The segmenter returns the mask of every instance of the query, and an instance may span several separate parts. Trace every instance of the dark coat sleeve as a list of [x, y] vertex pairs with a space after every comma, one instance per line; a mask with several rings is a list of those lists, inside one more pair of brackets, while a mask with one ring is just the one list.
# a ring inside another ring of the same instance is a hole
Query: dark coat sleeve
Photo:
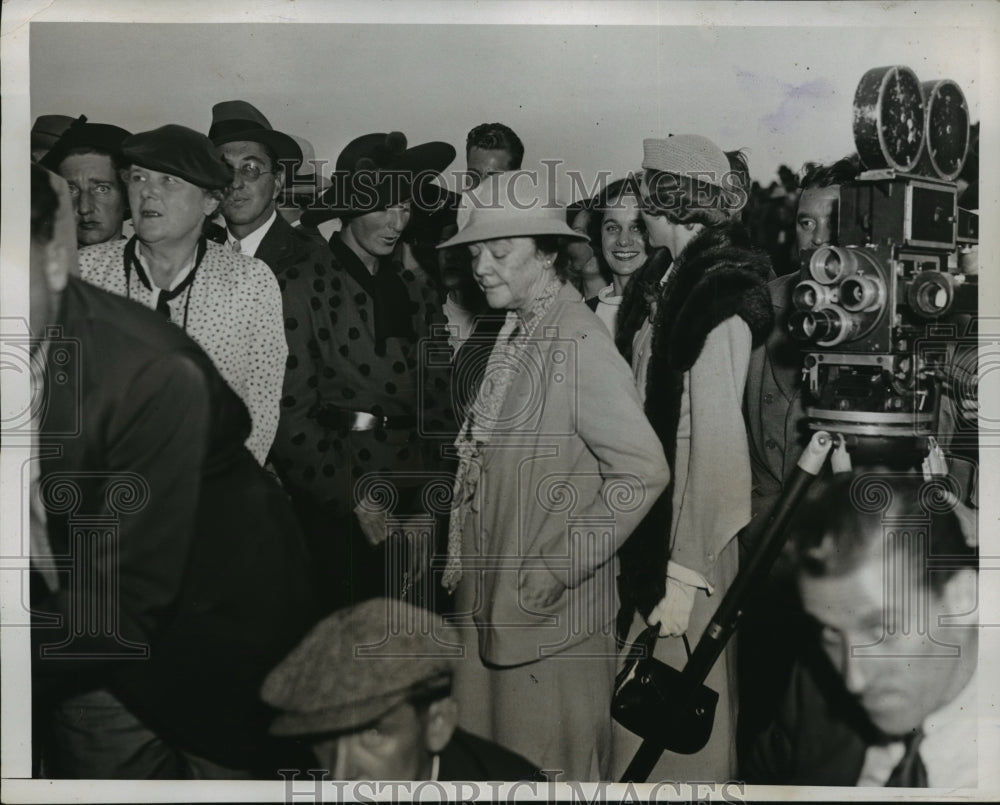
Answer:
[[[42, 608], [61, 615], [62, 629], [37, 629], [33, 632], [36, 643], [58, 643], [79, 627], [81, 607], [116, 608], [119, 628], [115, 636], [73, 634], [73, 654], [93, 669], [94, 660], [122, 656], [121, 641], [148, 645], [167, 621], [180, 592], [198, 508], [200, 480], [206, 447], [210, 405], [204, 376], [194, 361], [178, 353], [168, 353], [146, 364], [119, 389], [105, 409], [103, 434], [86, 433], [81, 437], [94, 441], [95, 469], [110, 480], [93, 490], [92, 501], [101, 501], [86, 513], [118, 521], [118, 536], [112, 543], [118, 555], [100, 554], [100, 567], [75, 567], [76, 583], [68, 589], [65, 584]], [[69, 534], [54, 534], [52, 528], [69, 527], [65, 518], [52, 517], [48, 523], [53, 543], [69, 547]], [[77, 663], [63, 658], [43, 665], [45, 672], [64, 674], [78, 669]], [[93, 561], [91, 553], [75, 552], [75, 562]], [[117, 583], [118, 601], [109, 605], [108, 598]], [[128, 503], [132, 495], [146, 503], [132, 506]], [[92, 400], [84, 395], [83, 406]]]

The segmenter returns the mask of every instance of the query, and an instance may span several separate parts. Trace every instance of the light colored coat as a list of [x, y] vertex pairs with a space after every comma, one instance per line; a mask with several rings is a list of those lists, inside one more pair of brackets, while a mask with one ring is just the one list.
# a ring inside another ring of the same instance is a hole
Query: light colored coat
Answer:
[[[541, 321], [524, 356], [524, 367], [514, 379], [501, 411], [502, 426], [483, 449], [478, 506], [465, 522], [466, 543], [478, 556], [463, 556], [463, 585], [476, 584], [476, 609], [472, 614], [478, 628], [481, 658], [504, 667], [532, 662], [568, 650], [600, 631], [610, 637], [617, 608], [614, 554], [670, 481], [662, 446], [645, 417], [629, 369], [602, 324], [573, 288], [566, 286]], [[519, 570], [545, 566], [569, 584], [568, 590], [546, 611], [528, 609], [519, 599]]]

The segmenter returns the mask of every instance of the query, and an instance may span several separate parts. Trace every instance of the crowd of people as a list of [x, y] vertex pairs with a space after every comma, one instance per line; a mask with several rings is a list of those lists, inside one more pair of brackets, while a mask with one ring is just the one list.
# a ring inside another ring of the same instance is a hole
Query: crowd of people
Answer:
[[[507, 125], [485, 122], [466, 136], [466, 186], [453, 193], [438, 180], [458, 156], [447, 142], [410, 143], [402, 132], [366, 133], [350, 141], [324, 176], [306, 139], [277, 130], [253, 104], [237, 99], [215, 104], [206, 134], [172, 123], [144, 132], [54, 115], [38, 118], [32, 133], [31, 318], [38, 389], [46, 399], [31, 487], [34, 775], [49, 778], [277, 779], [279, 769], [327, 769], [334, 779], [618, 780], [642, 741], [610, 717], [626, 647], [653, 627], [656, 659], [681, 670], [760, 534], [809, 437], [801, 393], [802, 354], [785, 327], [799, 252], [836, 242], [837, 189], [861, 170], [856, 158], [782, 177], [784, 196], [751, 183], [747, 157], [694, 133], [636, 141], [637, 171], [624, 170], [594, 197], [565, 207], [522, 163], [526, 146]], [[705, 682], [720, 695], [710, 741], [694, 755], [663, 751], [649, 780], [975, 787], [975, 652], [976, 536], [962, 499], [935, 511], [924, 542], [885, 537], [885, 518], [920, 514], [920, 473], [887, 476], [861, 469], [824, 479], [790, 530], [792, 573], [801, 597], [783, 598], [722, 653]], [[902, 556], [933, 615], [949, 615], [956, 653], [935, 657], [935, 634], [878, 630], [897, 602], [883, 597], [881, 568]], [[892, 485], [891, 506], [859, 511], [857, 486], [868, 478]], [[760, 656], [761, 634], [782, 635], [783, 652]], [[946, 554], [956, 561], [930, 575], [927, 557]]]

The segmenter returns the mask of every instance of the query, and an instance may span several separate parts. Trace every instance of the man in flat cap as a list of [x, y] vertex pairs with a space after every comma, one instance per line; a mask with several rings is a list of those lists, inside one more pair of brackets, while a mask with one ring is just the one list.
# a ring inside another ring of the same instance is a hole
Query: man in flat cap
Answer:
[[82, 247], [122, 239], [124, 221], [129, 217], [126, 189], [119, 172], [125, 167], [121, 149], [122, 143], [131, 133], [111, 124], [90, 123], [85, 116], [80, 116], [64, 133], [39, 163], [60, 175], [68, 182], [76, 217], [78, 245]]
[[[278, 432], [272, 453], [273, 464], [293, 498], [318, 557], [316, 567], [324, 581], [330, 610], [389, 592], [398, 581], [405, 588], [408, 582], [388, 569], [386, 536], [361, 525], [355, 509], [365, 497], [362, 487], [373, 479], [396, 487], [400, 504], [394, 515], [421, 497], [419, 489], [440, 466], [440, 445], [453, 440], [454, 427], [448, 404], [447, 353], [441, 369], [422, 360], [434, 324], [444, 325], [438, 295], [426, 276], [404, 266], [398, 256], [403, 233], [410, 221], [413, 206], [441, 198], [439, 186], [426, 184], [455, 158], [455, 149], [441, 141], [408, 147], [403, 133], [363, 135], [350, 143], [338, 157], [331, 189], [321, 197], [322, 211], [311, 210], [302, 216], [304, 226], [339, 216], [344, 227], [332, 236], [325, 260], [282, 275], [289, 352]], [[437, 479], [448, 485], [446, 472]]]
[[438, 616], [398, 600], [376, 598], [332, 614], [316, 626], [264, 681], [262, 699], [278, 711], [271, 728], [272, 735], [294, 737], [309, 744], [320, 765], [339, 780], [517, 780], [537, 778], [538, 770], [531, 762], [493, 743], [459, 730], [457, 704], [451, 697], [451, 681], [460, 643], [457, 633]]

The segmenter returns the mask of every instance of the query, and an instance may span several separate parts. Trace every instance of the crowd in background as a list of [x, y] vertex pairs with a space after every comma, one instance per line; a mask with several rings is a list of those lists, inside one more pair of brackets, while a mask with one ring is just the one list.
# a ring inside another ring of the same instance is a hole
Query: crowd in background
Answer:
[[[562, 207], [538, 181], [517, 183], [525, 146], [508, 126], [485, 122], [466, 136], [467, 185], [454, 194], [435, 181], [458, 156], [446, 142], [411, 144], [401, 132], [368, 133], [351, 140], [324, 176], [306, 139], [280, 131], [250, 102], [217, 103], [205, 134], [173, 123], [135, 134], [109, 123], [51, 115], [37, 119], [32, 140], [32, 316], [41, 391], [49, 396], [32, 483], [34, 773], [42, 777], [268, 779], [284, 768], [327, 768], [336, 779], [533, 779], [550, 769], [570, 780], [618, 780], [641, 742], [610, 716], [627, 646], [650, 637], [655, 658], [682, 669], [764, 526], [809, 437], [801, 390], [802, 355], [785, 327], [801, 252], [836, 241], [837, 189], [864, 170], [857, 157], [780, 172], [768, 186], [752, 180], [746, 155], [694, 134], [635, 141], [636, 161], [593, 197]], [[695, 754], [663, 751], [649, 781], [733, 780], [798, 784], [975, 786], [975, 755], [965, 738], [975, 674], [975, 637], [957, 628], [961, 659], [901, 670], [893, 688], [843, 654], [865, 636], [848, 601], [871, 594], [866, 573], [899, 545], [882, 544], [878, 522], [853, 512], [846, 484], [832, 479], [790, 531], [801, 600], [782, 587], [763, 601], [761, 617], [717, 661], [705, 681], [719, 696], [711, 739]], [[928, 590], [935, 611], [965, 614], [976, 567], [966, 562]], [[975, 537], [957, 505], [939, 516], [932, 537], [975, 558]], [[906, 477], [894, 504], [912, 508], [920, 484]], [[48, 325], [80, 346], [66, 359]], [[79, 485], [69, 508], [56, 492], [64, 482]], [[962, 202], [978, 204], [973, 177]], [[139, 503], [115, 496], [124, 482]]]

